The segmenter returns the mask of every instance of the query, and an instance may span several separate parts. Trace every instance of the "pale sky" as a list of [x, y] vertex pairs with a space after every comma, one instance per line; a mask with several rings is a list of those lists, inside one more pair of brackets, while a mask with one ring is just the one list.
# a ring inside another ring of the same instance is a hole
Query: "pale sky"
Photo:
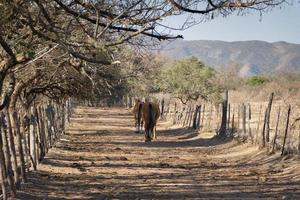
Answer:
[[[282, 9], [277, 8], [267, 13], [263, 14], [262, 19], [259, 14], [260, 13], [254, 12], [245, 16], [239, 16], [233, 15], [226, 18], [219, 17], [207, 22], [201, 23], [184, 31], [172, 31], [173, 34], [179, 34], [183, 35], [185, 40], [216, 40], [233, 41], [256, 40], [261, 40], [270, 42], [283, 41], [300, 44], [300, 2], [298, 0], [292, 5], [285, 5]], [[174, 25], [182, 23], [184, 21], [184, 17], [176, 17], [178, 18], [169, 19], [166, 23], [170, 25]]]

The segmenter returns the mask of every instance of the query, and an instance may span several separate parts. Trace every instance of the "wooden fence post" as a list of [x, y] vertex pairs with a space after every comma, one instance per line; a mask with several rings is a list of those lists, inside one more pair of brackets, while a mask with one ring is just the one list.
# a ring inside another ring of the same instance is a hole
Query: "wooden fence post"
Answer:
[[265, 136], [265, 132], [267, 120], [267, 116], [268, 108], [266, 108], [264, 118], [264, 120], [262, 132], [262, 147], [265, 147], [266, 140]]
[[222, 119], [221, 126], [219, 130], [219, 135], [224, 137], [225, 135], [226, 137], [226, 133], [227, 127], [226, 128], [227, 122], [227, 115], [228, 99], [228, 90], [226, 90], [225, 94], [225, 98], [222, 105], [223, 105], [222, 108]]
[[242, 125], [243, 133], [243, 137], [246, 137], [246, 107], [244, 103], [242, 105]]
[[165, 103], [164, 97], [161, 102], [161, 117], [165, 116], [164, 115], [164, 111]]
[[252, 118], [251, 113], [251, 106], [249, 102], [248, 105], [248, 135], [250, 136], [251, 142], [252, 144], [254, 142], [253, 139], [251, 127], [251, 116]]
[[233, 134], [235, 130], [235, 123], [234, 125], [235, 121], [235, 115], [234, 110], [233, 108], [232, 117], [231, 124], [232, 122], [231, 131], [231, 137], [233, 137]]
[[227, 128], [231, 127], [230, 126], [230, 122], [231, 112], [231, 106], [229, 102], [228, 104], [228, 110], [227, 123]]
[[279, 108], [277, 118], [276, 124], [275, 133], [273, 141], [272, 148], [271, 152], [274, 152], [275, 148], [276, 141], [278, 133], [278, 129], [280, 118], [281, 111], [281, 107], [279, 105]]
[[239, 134], [240, 128], [240, 105], [238, 104], [237, 118], [237, 130]]
[[300, 157], [300, 127], [298, 130], [298, 154]]
[[270, 119], [272, 104], [274, 93], [271, 93], [270, 98], [269, 96], [269, 101], [267, 109], [266, 125], [266, 134], [265, 132], [266, 136], [266, 142], [269, 142], [269, 138], [270, 138], [269, 134], [270, 130]]
[[2, 147], [3, 147], [2, 137], [0, 137], [0, 180], [2, 192], [2, 196], [4, 200], [8, 199], [7, 198], [6, 185], [6, 171], [5, 160], [3, 151]]
[[17, 158], [16, 154], [14, 138], [12, 130], [11, 120], [9, 111], [7, 108], [6, 110], [7, 124], [8, 142], [10, 150], [12, 164], [12, 168], [14, 173], [14, 179], [16, 186], [17, 189], [21, 188], [20, 187], [19, 177], [18, 170]]
[[287, 119], [286, 123], [285, 132], [283, 143], [281, 155], [282, 157], [284, 155], [285, 145], [288, 132], [289, 126], [289, 121], [291, 110], [291, 105], [289, 105], [288, 110]]
[[186, 108], [186, 111], [183, 123], [183, 127], [185, 127], [188, 123], [189, 114], [191, 111], [191, 106], [189, 106], [187, 110]]
[[213, 104], [211, 103], [209, 115], [208, 121], [208, 125], [209, 129], [212, 129], [211, 124], [212, 117], [213, 113]]
[[202, 129], [204, 127], [205, 119], [205, 115], [206, 109], [205, 104], [203, 104], [202, 109], [202, 114], [201, 123]]
[[262, 105], [260, 105], [258, 117], [257, 125], [256, 132], [256, 137], [255, 135], [256, 138], [255, 139], [256, 143], [259, 143], [258, 139], [259, 137], [258, 138], [259, 134], [259, 131], [261, 119]]
[[12, 158], [10, 150], [9, 145], [8, 131], [5, 119], [5, 115], [2, 111], [1, 114], [1, 130], [2, 138], [3, 150], [5, 161], [6, 172], [6, 176], [11, 194], [12, 198], [16, 197], [16, 187], [14, 179], [14, 173], [12, 167]]
[[202, 105], [199, 105], [198, 112], [197, 126], [196, 124], [197, 129], [200, 129], [201, 125], [202, 126], [204, 125], [200, 124], [201, 117], [202, 117], [201, 113], [201, 109]]
[[24, 153], [22, 143], [22, 138], [20, 130], [20, 126], [19, 119], [18, 115], [16, 111], [15, 110], [12, 114], [11, 118], [12, 120], [13, 128], [15, 132], [18, 152], [19, 154], [20, 165], [21, 177], [23, 183], [27, 182], [26, 174], [25, 165]]
[[187, 123], [188, 127], [189, 128], [190, 128], [192, 124], [192, 118], [194, 110], [194, 106], [193, 105], [191, 112], [189, 114], [188, 125]]
[[176, 120], [177, 110], [177, 105], [175, 101], [174, 108], [173, 121], [172, 125], [173, 123], [173, 125], [176, 124]]
[[29, 136], [30, 140], [30, 148], [29, 146], [30, 152], [30, 159], [32, 163], [33, 168], [36, 172], [37, 168], [37, 164], [36, 151], [36, 119], [34, 115], [34, 109], [35, 108], [31, 107], [30, 118], [30, 129], [29, 127], [30, 132]]
[[196, 105], [196, 107], [194, 113], [193, 120], [193, 124], [192, 125], [193, 129], [197, 129], [197, 118], [199, 110], [199, 105]]

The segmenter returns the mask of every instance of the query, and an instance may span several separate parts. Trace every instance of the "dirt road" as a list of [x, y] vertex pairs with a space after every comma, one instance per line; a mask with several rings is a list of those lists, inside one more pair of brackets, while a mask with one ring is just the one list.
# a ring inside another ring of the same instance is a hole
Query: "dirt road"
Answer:
[[241, 144], [236, 141], [216, 139], [209, 133], [202, 133], [198, 134], [185, 129], [170, 127], [166, 122], [160, 121], [158, 129], [158, 140], [151, 143], [145, 143], [143, 135], [134, 132], [132, 116], [128, 110], [116, 108], [112, 109], [80, 107], [76, 109], [67, 132], [49, 152], [43, 162], [39, 166], [39, 171], [30, 173], [29, 182], [23, 185], [23, 189], [18, 195], [20, 199], [260, 199], [300, 199], [300, 161], [292, 158], [284, 160], [277, 155], [267, 156], [267, 153], [249, 144]]

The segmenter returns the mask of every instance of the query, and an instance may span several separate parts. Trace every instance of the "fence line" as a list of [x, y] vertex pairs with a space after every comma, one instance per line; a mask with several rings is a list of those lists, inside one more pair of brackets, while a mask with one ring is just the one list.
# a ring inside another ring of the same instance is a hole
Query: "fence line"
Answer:
[[70, 122], [71, 108], [71, 101], [69, 100], [62, 103], [57, 103], [53, 101], [50, 101], [46, 104], [35, 104], [27, 109], [20, 107], [14, 111], [7, 109], [1, 112], [0, 129], [1, 133], [0, 142], [0, 175], [2, 196], [3, 200], [9, 198], [7, 197], [16, 198], [16, 190], [21, 189], [21, 183], [27, 182], [27, 173], [31, 170], [37, 170], [39, 164], [53, 144], [61, 135], [65, 133], [65, 127]]
[[[274, 94], [271, 92], [268, 102], [248, 102], [236, 103], [228, 101], [227, 105], [226, 120], [226, 136], [236, 138], [242, 141], [249, 141], [254, 144], [259, 145], [261, 148], [266, 147], [272, 152], [278, 150], [282, 150], [283, 154], [290, 153], [296, 153], [300, 155], [300, 132], [299, 128], [300, 124], [299, 109], [297, 102], [292, 103], [288, 106], [283, 102], [274, 100]], [[202, 131], [211, 131], [219, 135], [222, 122], [222, 111], [224, 108], [223, 104], [215, 104], [210, 102], [192, 103], [184, 105], [177, 102], [175, 103], [169, 103], [162, 114], [166, 118], [172, 120], [173, 125], [179, 125], [184, 128], [192, 128], [196, 130], [201, 134]], [[289, 118], [289, 122], [285, 121]], [[290, 111], [288, 111], [290, 105]]]

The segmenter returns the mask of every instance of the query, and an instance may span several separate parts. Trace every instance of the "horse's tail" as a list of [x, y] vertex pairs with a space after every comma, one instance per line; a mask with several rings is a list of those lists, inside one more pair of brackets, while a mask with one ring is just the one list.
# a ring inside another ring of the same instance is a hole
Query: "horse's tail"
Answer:
[[149, 104], [148, 115], [149, 115], [148, 120], [149, 129], [151, 130], [154, 125], [153, 113], [154, 111], [153, 110], [153, 106], [150, 102]]
[[142, 125], [141, 124], [141, 121], [142, 109], [143, 104], [141, 102], [138, 107], [138, 126]]

